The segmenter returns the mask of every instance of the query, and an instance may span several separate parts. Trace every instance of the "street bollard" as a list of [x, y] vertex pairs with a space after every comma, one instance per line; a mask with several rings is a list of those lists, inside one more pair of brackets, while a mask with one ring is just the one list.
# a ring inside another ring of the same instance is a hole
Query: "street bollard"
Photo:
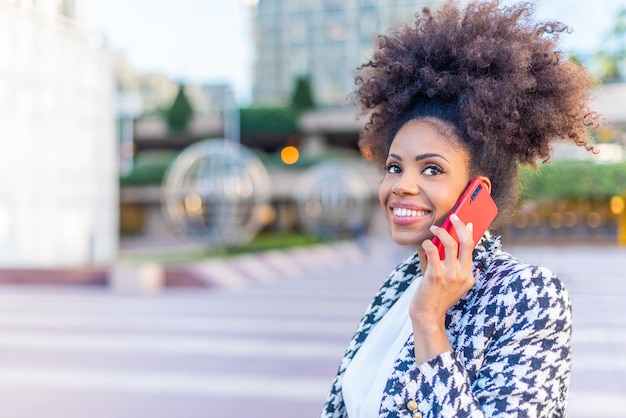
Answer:
[[154, 294], [160, 292], [164, 286], [165, 282], [165, 272], [161, 265], [154, 263], [142, 263], [144, 264], [120, 265], [112, 267], [109, 273], [109, 286], [115, 293], [135, 295], [144, 294]]

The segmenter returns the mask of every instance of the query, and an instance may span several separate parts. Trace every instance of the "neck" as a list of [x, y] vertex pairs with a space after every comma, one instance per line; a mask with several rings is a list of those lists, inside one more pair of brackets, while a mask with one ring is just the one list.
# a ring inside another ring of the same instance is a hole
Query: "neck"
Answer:
[[428, 263], [426, 258], [424, 249], [420, 246], [416, 249], [419, 258], [420, 264], [420, 269], [423, 275], [424, 271], [425, 272]]

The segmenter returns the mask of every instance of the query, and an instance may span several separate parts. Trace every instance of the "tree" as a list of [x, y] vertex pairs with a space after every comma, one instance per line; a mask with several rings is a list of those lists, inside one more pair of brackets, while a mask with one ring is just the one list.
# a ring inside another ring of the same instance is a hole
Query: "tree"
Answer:
[[294, 91], [292, 97], [291, 103], [291, 107], [295, 112], [299, 112], [310, 109], [314, 109], [316, 107], [315, 102], [313, 97], [312, 84], [309, 76], [304, 77], [299, 77], [296, 79]]
[[179, 90], [175, 99], [171, 107], [166, 113], [166, 120], [170, 131], [181, 131], [186, 129], [194, 111], [185, 93], [185, 87], [183, 83], [179, 83]]

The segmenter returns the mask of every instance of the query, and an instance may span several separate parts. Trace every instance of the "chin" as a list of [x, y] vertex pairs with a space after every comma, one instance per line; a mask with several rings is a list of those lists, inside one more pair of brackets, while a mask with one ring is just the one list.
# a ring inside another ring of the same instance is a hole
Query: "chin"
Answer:
[[397, 243], [398, 245], [410, 247], [414, 248], [418, 248], [426, 238], [422, 237], [418, 237], [414, 235], [410, 236], [408, 234], [396, 233], [392, 233], [392, 237], [393, 241]]

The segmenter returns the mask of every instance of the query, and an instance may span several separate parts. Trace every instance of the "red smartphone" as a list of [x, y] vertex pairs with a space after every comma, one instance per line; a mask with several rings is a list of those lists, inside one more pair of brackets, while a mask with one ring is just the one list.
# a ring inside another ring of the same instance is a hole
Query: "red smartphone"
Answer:
[[[473, 240], [476, 245], [496, 217], [498, 210], [491, 196], [486, 183], [483, 179], [477, 177], [473, 179], [464, 191], [451, 211], [450, 214], [456, 213], [457, 215], [464, 224], [473, 223]], [[459, 242], [455, 229], [448, 216], [441, 226], [458, 242]], [[435, 236], [432, 241], [437, 246], [441, 260], [445, 260], [445, 250], [442, 242]]]

